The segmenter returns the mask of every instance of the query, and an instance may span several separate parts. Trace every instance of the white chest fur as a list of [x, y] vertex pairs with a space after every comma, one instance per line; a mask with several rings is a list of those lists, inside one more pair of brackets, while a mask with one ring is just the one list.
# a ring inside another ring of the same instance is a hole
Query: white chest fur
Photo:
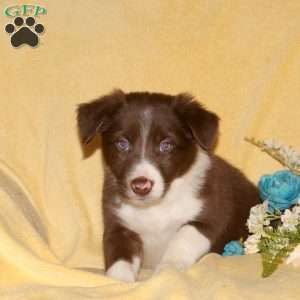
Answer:
[[188, 172], [181, 177], [174, 180], [164, 198], [156, 205], [149, 207], [136, 207], [129, 204], [123, 203], [117, 211], [117, 214], [123, 222], [126, 227], [139, 234], [143, 242], [144, 254], [143, 267], [148, 268], [154, 268], [159, 262], [166, 249], [169, 242], [181, 226], [194, 219], [202, 211], [203, 201], [196, 196], [204, 181], [206, 172], [209, 167], [210, 163], [208, 156], [202, 152], [199, 152], [196, 160]]

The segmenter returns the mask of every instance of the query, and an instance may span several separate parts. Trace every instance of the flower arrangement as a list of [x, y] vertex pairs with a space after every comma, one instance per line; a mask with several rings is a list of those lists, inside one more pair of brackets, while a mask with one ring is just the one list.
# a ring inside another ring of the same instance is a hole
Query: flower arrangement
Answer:
[[248, 228], [249, 234], [248, 238], [244, 241], [232, 241], [225, 246], [223, 256], [239, 255], [248, 254], [260, 253], [262, 257], [263, 271], [262, 276], [267, 277], [271, 275], [283, 261], [296, 265], [300, 265], [300, 156], [292, 147], [284, 145], [274, 140], [258, 140], [246, 138], [246, 140], [271, 156], [282, 164], [286, 169], [278, 171], [271, 175], [265, 175], [260, 178], [258, 186], [262, 203], [251, 208], [249, 217], [246, 224]]

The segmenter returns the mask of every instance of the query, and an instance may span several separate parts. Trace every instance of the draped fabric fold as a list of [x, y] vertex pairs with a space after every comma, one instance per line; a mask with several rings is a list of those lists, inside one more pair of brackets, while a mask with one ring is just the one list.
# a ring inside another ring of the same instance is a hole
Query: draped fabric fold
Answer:
[[[243, 140], [246, 135], [258, 138], [275, 138], [300, 150], [300, 2], [279, 0], [177, 1], [129, 1], [61, 1], [31, 1], [31, 5], [38, 5], [47, 9], [47, 14], [35, 17], [36, 23], [43, 24], [45, 31], [38, 36], [39, 44], [35, 49], [26, 44], [14, 49], [10, 42], [12, 33], [5, 32], [5, 24], [12, 23], [14, 18], [1, 14], [0, 25], [3, 29], [0, 37], [0, 299], [236, 299], [297, 299], [300, 294], [300, 269], [282, 265], [277, 272], [267, 279], [261, 279], [261, 263], [259, 255], [224, 258], [215, 254], [207, 255], [185, 273], [169, 268], [152, 277], [150, 271], [143, 270], [139, 281], [133, 284], [121, 283], [103, 275], [101, 195], [103, 172], [98, 139], [86, 149], [81, 149], [76, 124], [76, 109], [79, 103], [91, 100], [116, 88], [122, 88], [125, 92], [146, 90], [174, 94], [188, 91], [222, 119], [217, 153], [244, 171], [253, 182], [257, 182], [260, 176], [282, 168], [278, 163]], [[6, 0], [0, 3], [1, 10], [24, 3]]]

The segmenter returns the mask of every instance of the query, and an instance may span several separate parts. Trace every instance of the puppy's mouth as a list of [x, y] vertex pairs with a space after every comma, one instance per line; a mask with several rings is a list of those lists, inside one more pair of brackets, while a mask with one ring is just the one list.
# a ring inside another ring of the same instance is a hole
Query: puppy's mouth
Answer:
[[138, 207], [149, 207], [154, 206], [158, 204], [162, 201], [162, 198], [154, 198], [147, 196], [149, 197], [138, 198], [140, 197], [133, 197], [123, 198], [123, 201], [131, 205]]

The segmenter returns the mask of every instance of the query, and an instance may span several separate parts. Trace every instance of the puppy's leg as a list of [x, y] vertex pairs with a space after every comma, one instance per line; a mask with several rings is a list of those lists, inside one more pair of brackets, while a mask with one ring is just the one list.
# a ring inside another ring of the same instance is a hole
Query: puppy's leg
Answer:
[[179, 269], [185, 269], [195, 263], [198, 259], [209, 251], [211, 246], [210, 240], [202, 234], [200, 232], [197, 228], [192, 225], [184, 225], [176, 234], [173, 239], [169, 242], [168, 246], [159, 264], [156, 269], [156, 273], [157, 272], [164, 268], [169, 266], [173, 266]]
[[120, 225], [113, 225], [104, 232], [104, 238], [103, 242], [104, 246], [105, 266], [106, 273], [107, 275], [116, 279], [128, 282], [135, 282], [138, 272], [140, 268], [142, 256], [142, 242], [137, 234]]

